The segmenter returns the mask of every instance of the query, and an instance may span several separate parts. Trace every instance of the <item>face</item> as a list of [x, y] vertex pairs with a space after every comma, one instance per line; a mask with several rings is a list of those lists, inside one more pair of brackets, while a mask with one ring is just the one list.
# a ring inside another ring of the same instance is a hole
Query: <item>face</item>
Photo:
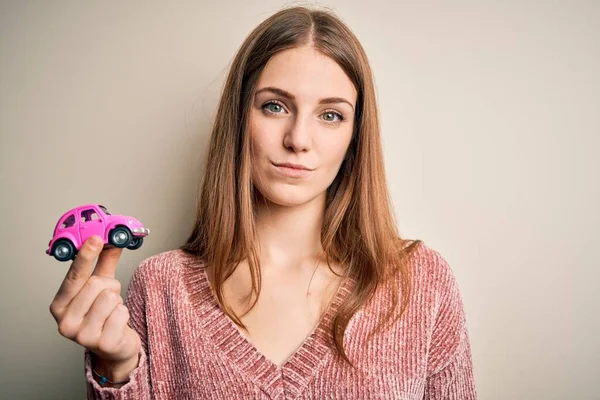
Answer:
[[[283, 206], [300, 205], [325, 196], [326, 190], [336, 177], [349, 145], [352, 135], [357, 93], [353, 84], [338, 64], [328, 57], [319, 53], [309, 46], [282, 51], [271, 58], [263, 70], [258, 82], [256, 94], [253, 101], [249, 124], [252, 146], [252, 181], [266, 201]], [[282, 163], [299, 164], [311, 170], [288, 169], [275, 166]]]

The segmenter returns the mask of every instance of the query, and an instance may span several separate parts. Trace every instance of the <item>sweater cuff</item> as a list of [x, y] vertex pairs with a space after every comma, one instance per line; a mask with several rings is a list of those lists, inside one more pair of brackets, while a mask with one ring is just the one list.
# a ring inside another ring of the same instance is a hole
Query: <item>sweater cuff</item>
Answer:
[[87, 400], [109, 400], [132, 399], [144, 399], [149, 398], [149, 388], [147, 366], [147, 359], [144, 349], [140, 349], [138, 366], [128, 375], [129, 382], [118, 388], [110, 387], [103, 387], [94, 379], [91, 364], [91, 355], [89, 350], [85, 349], [85, 369], [87, 396]]

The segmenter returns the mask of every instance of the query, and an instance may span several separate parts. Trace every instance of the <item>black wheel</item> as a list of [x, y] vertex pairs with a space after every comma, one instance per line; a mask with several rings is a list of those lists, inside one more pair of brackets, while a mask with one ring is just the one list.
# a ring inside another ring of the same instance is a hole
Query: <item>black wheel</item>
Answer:
[[74, 258], [75, 254], [75, 249], [73, 245], [70, 240], [64, 239], [56, 241], [53, 247], [52, 253], [55, 258], [59, 261], [68, 261]]
[[128, 249], [132, 250], [136, 250], [140, 248], [142, 246], [143, 242], [143, 237], [133, 237], [130, 243], [127, 247]]
[[109, 243], [114, 246], [119, 248], [123, 248], [127, 247], [130, 243], [132, 239], [132, 234], [128, 228], [122, 227], [117, 227], [110, 232], [109, 237]]

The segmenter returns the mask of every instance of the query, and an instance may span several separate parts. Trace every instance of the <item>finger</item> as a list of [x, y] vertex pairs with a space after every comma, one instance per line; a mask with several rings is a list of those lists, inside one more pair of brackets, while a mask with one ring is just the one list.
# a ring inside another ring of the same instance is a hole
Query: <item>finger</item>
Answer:
[[72, 263], [53, 301], [54, 308], [59, 310], [65, 307], [75, 296], [83, 286], [92, 273], [94, 262], [100, 251], [103, 245], [102, 239], [97, 236], [92, 236], [84, 242], [75, 259]]
[[115, 278], [115, 272], [117, 267], [118, 261], [121, 255], [123, 250], [122, 248], [112, 247], [103, 250], [100, 254], [94, 270], [92, 275], [97, 276], [101, 276], [111, 278]]
[[96, 347], [104, 325], [109, 316], [118, 305], [123, 303], [122, 298], [111, 290], [105, 289], [100, 294], [93, 303], [91, 308], [84, 318], [79, 332], [76, 339], [78, 343], [85, 347], [91, 348]]
[[130, 317], [129, 312], [126, 306], [121, 304], [115, 307], [115, 308], [106, 321], [102, 330], [100, 338], [98, 342], [98, 350], [105, 353], [114, 352], [119, 348], [125, 338], [125, 332]]
[[65, 308], [62, 317], [63, 320], [67, 320], [66, 323], [74, 325], [79, 325], [82, 323], [83, 319], [90, 310], [93, 304], [102, 291], [107, 289], [112, 291], [116, 294], [120, 296], [121, 285], [119, 281], [109, 278], [95, 276], [91, 276], [80, 291]]

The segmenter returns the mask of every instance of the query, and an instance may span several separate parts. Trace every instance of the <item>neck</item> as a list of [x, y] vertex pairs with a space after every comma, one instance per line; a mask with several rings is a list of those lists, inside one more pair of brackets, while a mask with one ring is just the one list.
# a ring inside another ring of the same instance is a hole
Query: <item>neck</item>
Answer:
[[321, 232], [325, 202], [325, 192], [318, 197], [306, 203], [295, 206], [282, 206], [265, 200], [258, 202], [256, 216], [256, 228], [259, 244], [259, 255], [261, 264], [264, 268], [279, 269], [302, 269], [310, 266], [314, 267], [314, 261], [321, 257], [323, 250], [321, 243]]

